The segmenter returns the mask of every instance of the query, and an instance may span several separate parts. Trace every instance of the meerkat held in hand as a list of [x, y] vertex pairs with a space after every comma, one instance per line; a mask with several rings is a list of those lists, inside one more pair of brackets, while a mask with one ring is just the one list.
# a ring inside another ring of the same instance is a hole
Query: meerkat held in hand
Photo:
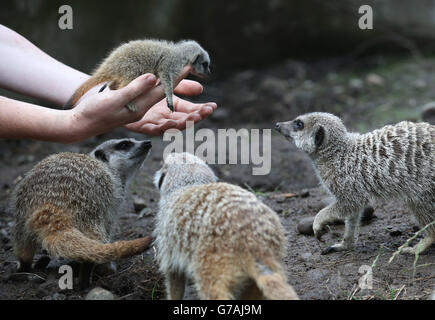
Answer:
[[155, 182], [161, 194], [158, 213], [156, 218], [155, 239], [160, 270], [166, 275], [168, 299], [183, 299], [186, 277], [193, 280], [200, 298], [205, 299], [263, 298], [274, 299], [299, 299], [291, 286], [287, 284], [282, 261], [285, 239], [282, 228], [277, 214], [261, 202], [251, 193], [239, 187], [225, 183], [217, 183], [215, 175], [205, 162], [191, 154], [185, 153], [175, 153], [167, 156], [161, 169], [156, 173]]
[[[192, 40], [183, 40], [176, 43], [162, 40], [135, 40], [124, 44], [115, 49], [101, 64], [96, 70], [90, 78], [79, 87], [64, 107], [69, 108], [75, 104], [89, 89], [99, 84], [107, 82], [110, 89], [116, 89], [124, 87], [133, 80], [143, 74], [148, 73], [152, 73], [159, 77], [165, 93], [169, 109], [174, 112], [173, 97], [173, 83], [174, 79], [186, 65], [192, 65], [192, 74], [201, 77], [210, 73], [210, 59], [208, 53], [196, 42]], [[131, 111], [137, 111], [131, 103], [126, 106]]]
[[[359, 222], [359, 217], [364, 206], [376, 199], [403, 199], [414, 214], [422, 228], [435, 220], [435, 126], [427, 123], [414, 123], [405, 121], [363, 134], [348, 132], [340, 119], [332, 114], [324, 113], [311, 113], [297, 117], [295, 120], [276, 124], [277, 130], [295, 143], [297, 147], [308, 153], [313, 160], [317, 173], [323, 184], [335, 197], [335, 201], [316, 215], [313, 225], [314, 234], [320, 239], [326, 225], [334, 220], [345, 219], [345, 233], [343, 241], [326, 249], [325, 253], [353, 248]], [[426, 235], [416, 246], [403, 248], [402, 252], [409, 253], [424, 252], [435, 240], [435, 225], [426, 230]]]
[[51, 255], [83, 262], [80, 277], [80, 286], [87, 286], [92, 269], [92, 263], [101, 264], [142, 253], [148, 246], [151, 241], [150, 237], [140, 238], [135, 240], [110, 242], [118, 212], [124, 199], [126, 187], [130, 178], [143, 162], [151, 146], [149, 141], [142, 142], [132, 139], [106, 141], [88, 155], [76, 153], [61, 153], [50, 156], [38, 163], [20, 182], [15, 189], [11, 202], [16, 219], [14, 234], [15, 251], [19, 261], [21, 271], [28, 271], [31, 267], [32, 260], [37, 248], [41, 246]]

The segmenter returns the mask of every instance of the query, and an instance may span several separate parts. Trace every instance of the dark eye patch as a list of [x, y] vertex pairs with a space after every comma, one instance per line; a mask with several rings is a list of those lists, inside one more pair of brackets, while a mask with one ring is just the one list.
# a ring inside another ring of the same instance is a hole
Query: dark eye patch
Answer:
[[158, 185], [158, 189], [161, 189], [161, 186], [165, 177], [166, 174], [164, 173], [162, 173], [159, 180]]
[[96, 150], [94, 154], [95, 158], [100, 160], [104, 162], [108, 162], [108, 160], [106, 154], [101, 149], [97, 149], [99, 150]]
[[299, 131], [304, 129], [304, 125], [303, 121], [302, 121], [298, 119], [293, 122], [293, 127], [294, 131]]
[[320, 147], [323, 142], [325, 134], [324, 128], [321, 125], [318, 130], [316, 132], [315, 137], [315, 141], [314, 141], [317, 148]]
[[134, 143], [128, 140], [125, 140], [120, 142], [116, 145], [115, 146], [115, 150], [122, 151], [126, 151], [133, 147]]
[[207, 69], [208, 67], [208, 63], [207, 62], [203, 62], [202, 65], [204, 69]]

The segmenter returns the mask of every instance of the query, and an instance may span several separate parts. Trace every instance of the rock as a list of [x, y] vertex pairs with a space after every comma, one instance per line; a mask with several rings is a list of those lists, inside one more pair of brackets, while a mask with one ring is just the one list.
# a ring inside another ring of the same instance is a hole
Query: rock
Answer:
[[365, 80], [369, 85], [376, 86], [383, 86], [384, 84], [384, 79], [380, 76], [374, 73], [369, 73], [371, 74], [368, 74]]
[[134, 197], [133, 199], [133, 203], [135, 211], [138, 212], [142, 211], [143, 209], [147, 207], [146, 203], [144, 199], [138, 197]]
[[314, 232], [312, 227], [313, 226], [314, 218], [315, 217], [308, 217], [300, 220], [297, 226], [297, 230], [300, 234], [309, 235], [314, 235]]
[[100, 287], [95, 287], [97, 288], [92, 289], [86, 296], [85, 300], [113, 300], [116, 298], [115, 297], [111, 292]]
[[66, 300], [66, 295], [65, 295], [61, 293], [54, 293], [52, 296], [52, 300]]
[[323, 269], [318, 269], [318, 268], [316, 269], [312, 269], [307, 272], [308, 277], [315, 281], [319, 281], [320, 280], [328, 273], [327, 271]]
[[427, 122], [433, 125], [435, 124], [435, 102], [431, 102], [429, 103], [428, 103], [422, 107], [422, 117], [423, 121]]
[[312, 260], [313, 256], [310, 252], [306, 252], [301, 254], [301, 259], [306, 262], [308, 262]]

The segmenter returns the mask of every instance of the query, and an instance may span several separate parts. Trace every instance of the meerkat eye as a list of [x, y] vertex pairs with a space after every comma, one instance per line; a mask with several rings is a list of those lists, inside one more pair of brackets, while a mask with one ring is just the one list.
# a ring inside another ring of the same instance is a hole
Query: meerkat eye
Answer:
[[207, 69], [208, 67], [208, 63], [207, 62], [203, 62], [202, 65], [204, 69]]
[[304, 129], [304, 123], [300, 120], [298, 119], [294, 121], [293, 126], [293, 127], [295, 131], [299, 131]]
[[122, 151], [126, 151], [130, 149], [134, 144], [134, 143], [128, 140], [126, 140], [119, 142], [115, 147], [116, 150]]
[[100, 160], [104, 162], [108, 162], [108, 160], [105, 153], [101, 150], [100, 149], [96, 150], [94, 154], [95, 158]]

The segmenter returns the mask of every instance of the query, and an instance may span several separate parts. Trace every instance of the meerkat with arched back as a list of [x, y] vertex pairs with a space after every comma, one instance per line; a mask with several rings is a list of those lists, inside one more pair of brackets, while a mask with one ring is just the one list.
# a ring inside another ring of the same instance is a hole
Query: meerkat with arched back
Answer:
[[251, 193], [239, 187], [230, 184], [217, 182], [217, 178], [204, 161], [189, 153], [175, 153], [167, 156], [162, 167], [155, 175], [155, 183], [161, 194], [154, 235], [160, 269], [166, 276], [167, 295], [169, 299], [182, 299], [184, 294], [186, 278], [193, 279], [200, 299], [233, 299], [238, 298], [299, 299], [294, 290], [287, 282], [282, 260], [285, 243], [283, 231], [277, 214], [261, 202]]
[[[345, 232], [343, 241], [326, 249], [324, 253], [354, 248], [361, 211], [364, 206], [379, 199], [403, 199], [415, 216], [422, 228], [435, 220], [435, 126], [427, 123], [416, 123], [404, 121], [394, 125], [389, 125], [365, 134], [348, 132], [341, 119], [331, 114], [315, 112], [302, 115], [291, 121], [276, 124], [276, 129], [303, 151], [310, 155], [319, 178], [330, 193], [335, 197], [335, 201], [317, 214], [313, 224], [314, 233], [319, 240], [326, 225], [336, 219], [345, 219]], [[433, 225], [426, 230], [426, 235], [416, 246], [402, 249], [402, 253], [424, 252], [435, 240], [435, 226]]]
[[94, 149], [89, 155], [76, 153], [61, 153], [50, 156], [39, 162], [19, 183], [14, 190], [11, 202], [11, 209], [15, 215], [14, 242], [15, 252], [20, 264], [19, 271], [30, 271], [35, 251], [40, 247], [48, 251], [50, 255], [83, 262], [80, 274], [80, 285], [85, 288], [89, 283], [93, 264], [104, 264], [141, 253], [148, 247], [151, 241], [150, 237], [139, 238], [134, 240], [110, 242], [120, 208], [124, 200], [126, 189], [130, 179], [143, 162], [151, 146], [150, 141], [138, 141], [134, 139], [108, 140]]
[[[183, 67], [190, 65], [193, 67], [191, 73], [197, 76], [202, 77], [210, 73], [210, 59], [208, 54], [196, 41], [190, 40], [185, 40], [174, 43], [169, 41], [151, 40], [136, 40], [128, 42], [114, 49], [97, 68], [90, 78], [79, 87], [65, 105], [64, 108], [70, 108], [90, 89], [99, 84], [107, 82], [110, 89], [114, 90], [124, 87], [136, 78], [145, 73], [152, 73], [159, 77], [160, 81], [163, 86], [169, 109], [174, 112], [173, 97], [173, 79], [179, 74]], [[136, 111], [135, 105], [127, 104], [127, 108], [131, 111]], [[104, 86], [100, 91], [106, 87]]]

